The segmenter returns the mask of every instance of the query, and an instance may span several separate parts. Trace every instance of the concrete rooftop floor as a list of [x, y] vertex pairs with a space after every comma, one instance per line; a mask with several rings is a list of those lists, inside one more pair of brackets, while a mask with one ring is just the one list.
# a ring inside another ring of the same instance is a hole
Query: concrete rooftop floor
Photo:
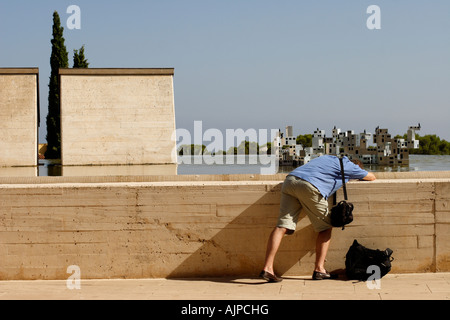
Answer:
[[314, 281], [309, 277], [285, 277], [281, 283], [268, 283], [258, 278], [216, 278], [192, 279], [119, 279], [81, 280], [79, 289], [69, 289], [65, 280], [4, 281], [0, 281], [0, 300], [7, 300], [236, 300], [367, 300], [450, 300], [450, 273], [422, 273], [418, 274], [388, 274], [380, 280], [380, 288], [369, 288], [366, 282], [358, 282], [351, 280], [330, 280]]

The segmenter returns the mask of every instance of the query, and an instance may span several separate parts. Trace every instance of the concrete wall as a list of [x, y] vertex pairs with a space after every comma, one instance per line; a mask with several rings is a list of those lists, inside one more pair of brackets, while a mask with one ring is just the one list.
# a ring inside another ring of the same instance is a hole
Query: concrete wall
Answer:
[[155, 164], [167, 164], [176, 163], [176, 143], [174, 134], [175, 126], [173, 81], [173, 69], [60, 69], [61, 83], [61, 98], [62, 164], [67, 165]]
[[115, 176], [130, 176], [163, 175], [177, 175], [177, 164], [157, 164], [155, 165], [118, 165], [96, 166], [65, 166], [61, 167], [61, 175], [66, 177], [71, 176], [89, 176], [93, 177], [98, 176], [106, 176], [110, 175]]
[[37, 146], [38, 140], [38, 68], [0, 68], [0, 139], [1, 143], [0, 166], [8, 167], [11, 166], [37, 166], [38, 156]]
[[[67, 266], [79, 265], [82, 278], [202, 277], [230, 275], [241, 276], [258, 274], [263, 263], [267, 239], [275, 223], [278, 214], [281, 182], [285, 175], [269, 176], [252, 175], [198, 176], [98, 177], [79, 177], [0, 178], [0, 279], [68, 279]], [[355, 206], [356, 220], [343, 231], [334, 229], [327, 265], [329, 270], [344, 268], [345, 253], [355, 238], [368, 247], [383, 249], [389, 247], [394, 250], [393, 273], [450, 271], [450, 172], [430, 174], [428, 178], [403, 175], [403, 179], [388, 179], [388, 175], [374, 182], [353, 182], [348, 184], [348, 193]], [[302, 218], [295, 234], [284, 239], [276, 260], [276, 271], [283, 275], [310, 275], [313, 267], [315, 234], [307, 218]], [[434, 174], [442, 178], [431, 178]]]

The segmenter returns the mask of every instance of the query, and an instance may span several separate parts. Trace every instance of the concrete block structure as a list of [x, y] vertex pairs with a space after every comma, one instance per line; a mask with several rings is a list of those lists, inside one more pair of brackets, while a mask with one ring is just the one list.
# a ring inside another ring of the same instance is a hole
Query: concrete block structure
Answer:
[[[0, 178], [0, 220], [0, 280], [53, 279], [68, 279], [67, 268], [72, 265], [80, 267], [82, 279], [109, 278], [156, 278], [241, 276], [256, 276], [263, 265], [267, 240], [276, 222], [279, 210], [281, 185], [286, 174], [268, 175], [242, 175], [75, 177]], [[347, 192], [355, 207], [353, 222], [343, 231], [338, 228], [334, 230], [326, 265], [329, 271], [345, 268], [345, 254], [355, 238], [366, 247], [385, 250], [387, 246], [394, 251], [392, 273], [450, 272], [450, 171], [444, 172], [416, 172], [376, 173], [378, 180], [371, 182], [353, 181], [348, 183]], [[305, 213], [301, 213], [301, 217], [294, 234], [284, 239], [277, 255], [275, 267], [278, 274], [286, 276], [311, 275], [315, 259], [315, 233]], [[336, 195], [342, 200], [342, 189]]]
[[0, 155], [0, 167], [17, 167], [38, 166], [38, 137], [39, 115], [38, 68], [0, 68], [0, 136], [2, 149]]
[[[365, 164], [390, 165], [409, 165], [409, 149], [419, 149], [419, 140], [416, 140], [415, 133], [421, 129], [420, 124], [417, 126], [410, 126], [407, 133], [407, 140], [400, 138], [392, 138], [387, 129], [381, 129], [377, 127], [373, 136], [365, 130], [363, 133], [355, 134], [353, 130], [343, 132], [338, 128], [333, 128], [331, 137], [326, 137], [325, 131], [318, 128], [314, 132], [312, 136], [312, 147], [305, 147], [300, 144], [295, 144], [296, 137], [292, 135], [292, 126], [286, 127], [286, 138], [281, 135], [277, 146], [281, 149], [279, 160], [281, 165], [297, 166], [305, 164], [312, 159], [325, 154], [338, 155], [343, 155], [347, 156], [351, 159], [356, 159]], [[376, 146], [370, 146], [369, 142], [372, 138]]]
[[113, 165], [176, 164], [176, 147], [173, 79], [174, 69], [60, 69], [61, 95], [61, 152], [62, 164], [66, 166], [83, 165]]

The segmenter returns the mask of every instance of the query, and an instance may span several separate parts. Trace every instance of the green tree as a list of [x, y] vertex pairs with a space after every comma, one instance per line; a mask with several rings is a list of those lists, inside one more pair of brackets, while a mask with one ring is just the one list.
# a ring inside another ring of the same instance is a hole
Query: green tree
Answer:
[[259, 154], [259, 148], [260, 148], [257, 142], [250, 142], [246, 140], [245, 140], [240, 143], [238, 147], [230, 147], [227, 152], [228, 155], [232, 154], [237, 155], [255, 155]]
[[205, 145], [201, 145], [192, 144], [188, 145], [183, 145], [179, 147], [178, 151], [178, 155], [182, 156], [185, 155], [200, 155], [207, 154], [208, 152]]
[[243, 154], [247, 155], [251, 154], [254, 155], [259, 154], [259, 147], [258, 143], [254, 142], [250, 142], [246, 140], [245, 140], [240, 143], [236, 150], [237, 153], [235, 154]]
[[419, 141], [419, 149], [411, 150], [411, 153], [416, 154], [442, 155], [446, 155], [450, 154], [450, 145], [448, 141], [442, 140], [436, 135], [426, 135], [422, 137], [418, 137]]
[[85, 54], [84, 52], [85, 48], [84, 45], [78, 50], [74, 50], [73, 61], [73, 68], [88, 68], [89, 66], [88, 60], [85, 58]]
[[296, 139], [296, 143], [298, 144], [302, 144], [304, 148], [305, 147], [312, 147], [312, 134], [307, 134], [303, 135], [298, 135]]
[[[450, 143], [445, 140], [441, 140], [437, 135], [429, 135], [421, 136], [416, 133], [415, 139], [419, 141], [419, 149], [410, 149], [409, 152], [411, 154], [437, 155], [450, 155]], [[399, 138], [408, 139], [406, 134], [402, 136], [397, 136], [394, 138]]]
[[272, 144], [271, 142], [267, 142], [266, 145], [267, 149], [267, 153], [268, 155], [272, 153]]
[[53, 38], [51, 41], [52, 46], [51, 59], [50, 57], [51, 73], [49, 83], [48, 108], [48, 114], [46, 119], [47, 129], [47, 135], [46, 137], [48, 145], [45, 157], [48, 159], [59, 159], [61, 156], [61, 141], [60, 118], [60, 93], [59, 72], [59, 68], [68, 68], [68, 53], [65, 46], [65, 41], [63, 34], [64, 29], [61, 25], [59, 14], [55, 11], [53, 14]]

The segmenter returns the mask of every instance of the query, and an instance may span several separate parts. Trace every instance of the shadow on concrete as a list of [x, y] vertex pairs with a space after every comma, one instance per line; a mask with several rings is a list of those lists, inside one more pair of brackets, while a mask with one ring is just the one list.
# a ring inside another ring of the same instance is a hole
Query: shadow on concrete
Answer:
[[[207, 236], [217, 223], [212, 222], [211, 227], [203, 233], [197, 229], [196, 234], [189, 230], [189, 240], [202, 244], [195, 252], [187, 256], [167, 277], [171, 279], [182, 278], [216, 278], [228, 278], [223, 280], [230, 283], [230, 279], [256, 279], [263, 267], [267, 241], [277, 221], [281, 184], [274, 187], [262, 197], [249, 206], [231, 205], [225, 209], [226, 215], [236, 217], [224, 226], [216, 227], [218, 231], [214, 236], [208, 238]], [[275, 260], [275, 272], [280, 275], [299, 274], [299, 269], [313, 270], [315, 255], [315, 241], [317, 235], [314, 231], [308, 218], [302, 212], [297, 230], [293, 235], [287, 236], [283, 239]], [[220, 222], [228, 217], [220, 215], [222, 211], [218, 208], [215, 220]], [[179, 235], [186, 230], [177, 230]], [[266, 283], [262, 281], [258, 284]], [[255, 284], [252, 280], [251, 284]]]

